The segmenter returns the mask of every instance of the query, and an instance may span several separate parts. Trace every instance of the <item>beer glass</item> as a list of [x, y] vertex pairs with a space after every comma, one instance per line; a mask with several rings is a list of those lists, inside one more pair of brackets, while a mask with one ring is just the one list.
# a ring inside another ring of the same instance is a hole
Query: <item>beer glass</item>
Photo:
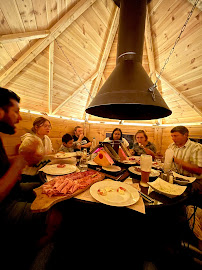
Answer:
[[141, 175], [141, 178], [140, 185], [144, 187], [148, 187], [149, 185], [147, 183], [149, 180], [149, 176], [151, 171], [152, 163], [152, 156], [150, 155], [142, 154], [140, 158]]

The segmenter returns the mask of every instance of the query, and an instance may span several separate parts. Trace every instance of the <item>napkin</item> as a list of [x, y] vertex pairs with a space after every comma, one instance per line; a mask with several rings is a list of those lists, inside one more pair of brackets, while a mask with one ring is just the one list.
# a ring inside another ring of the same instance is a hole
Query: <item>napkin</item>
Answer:
[[165, 157], [163, 169], [164, 169], [164, 172], [168, 172], [171, 168], [173, 160], [174, 155], [174, 151], [171, 149], [167, 149], [165, 153]]

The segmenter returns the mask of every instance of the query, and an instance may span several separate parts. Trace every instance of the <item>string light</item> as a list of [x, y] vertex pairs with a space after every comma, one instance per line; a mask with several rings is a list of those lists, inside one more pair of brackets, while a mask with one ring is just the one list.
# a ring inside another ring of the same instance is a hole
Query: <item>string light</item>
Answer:
[[[42, 115], [42, 116], [46, 115], [49, 117], [60, 119], [69, 120], [79, 122], [85, 122], [85, 120], [76, 118], [62, 116], [56, 115], [47, 114], [45, 113], [32, 110], [25, 109], [21, 108], [20, 111], [21, 112], [33, 114], [38, 115]], [[162, 127], [177, 126], [191, 126], [202, 125], [202, 122], [195, 122], [191, 123], [182, 123], [164, 124], [158, 124], [158, 127]], [[113, 122], [107, 121], [100, 121], [88, 120], [87, 123], [92, 124], [97, 124], [116, 125], [120, 125], [120, 121]], [[135, 123], [125, 122], [125, 121], [121, 123], [121, 125], [136, 126], [149, 126], [153, 127], [157, 126], [156, 124], [142, 123]]]

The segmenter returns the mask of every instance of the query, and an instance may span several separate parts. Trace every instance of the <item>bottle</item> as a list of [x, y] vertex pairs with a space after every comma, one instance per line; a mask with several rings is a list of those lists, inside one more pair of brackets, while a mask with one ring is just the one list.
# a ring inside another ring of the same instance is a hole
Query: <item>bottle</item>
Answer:
[[169, 173], [169, 183], [172, 184], [173, 184], [173, 179], [174, 177], [172, 171]]
[[87, 156], [87, 150], [85, 147], [82, 152], [82, 154], [79, 165], [79, 168], [81, 172], [86, 171], [88, 169]]
[[96, 141], [95, 136], [92, 141], [91, 150], [93, 150], [96, 146]]
[[173, 184], [173, 177], [174, 179], [173, 173], [170, 169], [167, 173], [167, 182], [170, 182], [168, 183]]

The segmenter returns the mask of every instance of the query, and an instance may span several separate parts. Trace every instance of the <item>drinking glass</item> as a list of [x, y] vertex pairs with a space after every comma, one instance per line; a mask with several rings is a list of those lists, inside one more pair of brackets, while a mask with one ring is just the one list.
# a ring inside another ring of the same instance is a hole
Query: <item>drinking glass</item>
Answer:
[[82, 172], [87, 170], [88, 169], [87, 156], [87, 150], [84, 148], [83, 152], [82, 150], [82, 155], [80, 159], [79, 166], [80, 171]]
[[140, 158], [141, 175], [141, 178], [140, 185], [144, 187], [148, 187], [149, 185], [147, 183], [149, 180], [149, 176], [151, 171], [152, 163], [152, 156], [150, 155], [142, 154]]

